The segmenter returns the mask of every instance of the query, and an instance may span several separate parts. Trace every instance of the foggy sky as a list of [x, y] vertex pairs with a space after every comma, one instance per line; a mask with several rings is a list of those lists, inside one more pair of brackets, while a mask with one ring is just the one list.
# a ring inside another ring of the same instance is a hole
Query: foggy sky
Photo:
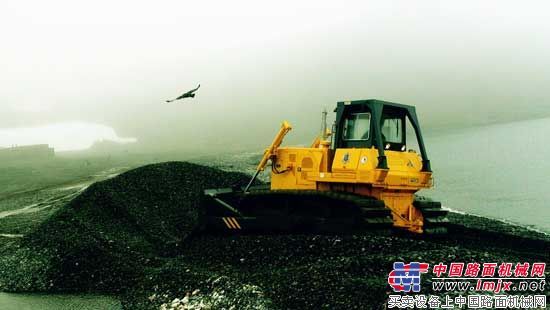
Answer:
[[[254, 1], [148, 1], [3, 1], [0, 5], [0, 128], [39, 126], [63, 122], [86, 122], [112, 127], [120, 137], [136, 137], [144, 148], [161, 150], [195, 148], [201, 149], [246, 148], [269, 143], [283, 118], [289, 120], [295, 127], [288, 140], [289, 144], [310, 141], [319, 129], [320, 113], [323, 108], [332, 111], [336, 101], [373, 98], [416, 105], [425, 132], [434, 132], [440, 129], [549, 116], [550, 54], [550, 21], [547, 17], [550, 6], [544, 2], [458, 1], [444, 3], [440, 1], [364, 1], [342, 4], [324, 4], [319, 1], [278, 1], [269, 5]], [[199, 82], [202, 86], [195, 99], [169, 104], [163, 102], [195, 87]]]

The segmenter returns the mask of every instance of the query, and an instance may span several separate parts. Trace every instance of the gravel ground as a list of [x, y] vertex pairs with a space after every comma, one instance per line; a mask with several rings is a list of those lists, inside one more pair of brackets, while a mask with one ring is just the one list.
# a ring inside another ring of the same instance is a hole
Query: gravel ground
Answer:
[[[454, 228], [449, 236], [432, 238], [401, 234], [389, 236], [371, 234], [355, 235], [319, 235], [237, 236], [196, 236], [187, 240], [185, 249], [181, 256], [161, 268], [163, 276], [151, 279], [144, 286], [134, 289], [122, 303], [130, 309], [141, 309], [156, 308], [159, 303], [168, 303], [175, 298], [181, 298], [196, 289], [206, 292], [210, 291], [208, 282], [222, 276], [243, 284], [250, 284], [261, 288], [264, 298], [271, 300], [273, 309], [349, 309], [382, 308], [390, 291], [386, 281], [394, 261], [419, 261], [434, 264], [441, 262], [498, 262], [549, 261], [550, 240], [539, 240], [505, 236], [495, 239], [500, 232], [482, 232], [468, 230], [459, 226]], [[465, 221], [475, 220], [467, 216], [454, 215], [451, 217]], [[158, 297], [154, 300], [146, 300], [153, 294]]]
[[99, 291], [119, 294], [125, 309], [349, 309], [382, 308], [390, 292], [386, 281], [394, 261], [420, 261], [435, 264], [441, 262], [498, 262], [549, 261], [550, 238], [546, 235], [501, 222], [478, 217], [453, 213], [449, 216], [452, 223], [449, 234], [441, 237], [430, 237], [399, 233], [384, 235], [364, 233], [360, 235], [197, 235], [189, 233], [198, 215], [199, 199], [204, 188], [229, 186], [246, 183], [249, 177], [241, 173], [229, 172], [183, 162], [171, 162], [141, 167], [92, 186], [22, 239], [5, 245], [0, 254], [0, 289], [11, 291]]

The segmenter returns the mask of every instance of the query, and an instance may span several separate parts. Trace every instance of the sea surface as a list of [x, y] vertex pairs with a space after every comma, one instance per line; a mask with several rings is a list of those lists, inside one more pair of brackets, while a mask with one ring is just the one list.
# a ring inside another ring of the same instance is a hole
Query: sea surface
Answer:
[[492, 125], [445, 132], [426, 132], [425, 140], [435, 177], [435, 188], [424, 193], [440, 201], [445, 206], [452, 209], [503, 220], [531, 227], [535, 229], [550, 233], [550, 118]]

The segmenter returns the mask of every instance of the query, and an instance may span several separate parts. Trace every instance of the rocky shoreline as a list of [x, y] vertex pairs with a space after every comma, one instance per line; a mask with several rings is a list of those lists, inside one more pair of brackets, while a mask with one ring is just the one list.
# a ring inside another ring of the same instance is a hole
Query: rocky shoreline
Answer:
[[197, 205], [204, 188], [233, 186], [248, 182], [248, 175], [182, 162], [171, 162], [146, 166], [126, 172], [112, 179], [94, 184], [24, 237], [4, 243], [0, 251], [0, 290], [15, 292], [29, 291], [52, 292], [105, 292], [119, 295], [125, 309], [346, 309], [383, 308], [390, 291], [386, 279], [394, 261], [421, 261], [433, 264], [441, 262], [497, 262], [550, 261], [550, 236], [523, 227], [475, 216], [450, 212], [451, 225], [449, 234], [437, 237], [422, 236], [399, 232], [386, 235], [367, 233], [356, 235], [235, 235], [229, 236], [192, 234], [190, 223], [198, 216]]

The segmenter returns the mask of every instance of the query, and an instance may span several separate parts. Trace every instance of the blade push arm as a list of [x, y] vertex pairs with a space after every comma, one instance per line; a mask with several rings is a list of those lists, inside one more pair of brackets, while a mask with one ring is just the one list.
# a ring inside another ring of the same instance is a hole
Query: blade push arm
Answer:
[[283, 121], [280, 129], [270, 146], [264, 151], [264, 154], [256, 169], [256, 171], [252, 178], [249, 182], [244, 191], [246, 193], [260, 172], [264, 170], [267, 164], [268, 160], [272, 159], [276, 154], [276, 150], [281, 144], [283, 140], [286, 135], [292, 128], [290, 124], [286, 121]]

